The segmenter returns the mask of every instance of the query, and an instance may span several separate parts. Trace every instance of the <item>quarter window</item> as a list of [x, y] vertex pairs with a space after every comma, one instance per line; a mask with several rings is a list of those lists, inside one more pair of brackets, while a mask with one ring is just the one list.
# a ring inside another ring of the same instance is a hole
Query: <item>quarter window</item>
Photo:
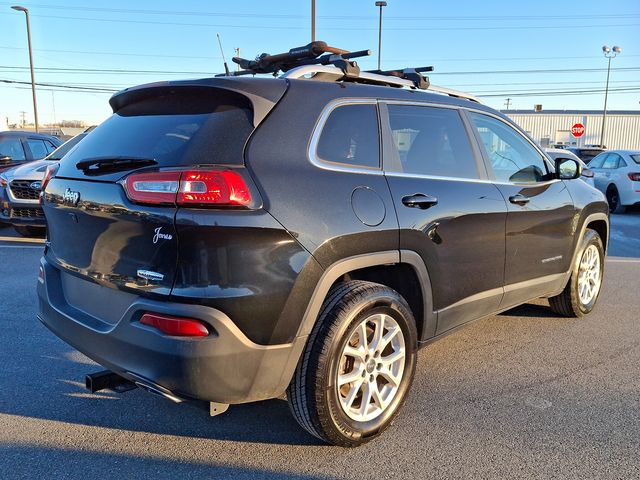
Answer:
[[517, 131], [503, 122], [483, 114], [470, 113], [471, 117], [483, 144], [492, 166], [496, 180], [500, 182], [529, 183], [544, 181], [548, 172], [546, 165], [541, 154]]
[[452, 109], [402, 105], [388, 105], [390, 126], [393, 139], [393, 157], [386, 168], [404, 173], [437, 176], [466, 178], [479, 179], [477, 164], [463, 123], [458, 111]]
[[332, 111], [324, 126], [319, 141], [316, 154], [323, 161], [340, 164], [344, 164], [357, 167], [380, 168], [379, 139], [379, 133], [377, 111], [376, 105], [370, 104], [348, 105], [339, 107]]

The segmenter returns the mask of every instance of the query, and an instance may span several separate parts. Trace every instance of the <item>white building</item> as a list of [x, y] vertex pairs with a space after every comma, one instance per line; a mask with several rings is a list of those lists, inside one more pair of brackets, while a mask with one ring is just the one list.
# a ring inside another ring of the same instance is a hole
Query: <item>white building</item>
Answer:
[[[560, 144], [574, 146], [599, 145], [603, 115], [602, 111], [592, 110], [544, 110], [537, 112], [530, 110], [503, 110], [502, 112], [511, 118], [544, 147]], [[604, 144], [608, 149], [640, 149], [640, 111], [636, 110], [620, 111], [607, 111], [607, 117], [605, 125]], [[585, 128], [584, 135], [578, 138], [572, 137], [571, 128], [576, 124], [582, 124]]]

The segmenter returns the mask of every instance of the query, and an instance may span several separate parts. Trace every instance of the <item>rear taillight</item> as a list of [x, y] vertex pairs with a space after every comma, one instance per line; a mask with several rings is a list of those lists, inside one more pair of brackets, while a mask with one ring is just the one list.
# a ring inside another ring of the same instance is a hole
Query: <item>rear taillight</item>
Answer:
[[57, 172], [59, 168], [59, 162], [51, 165], [47, 166], [44, 177], [41, 183], [41, 189], [39, 199], [41, 204], [43, 200], [43, 194], [50, 180], [54, 177]]
[[144, 313], [140, 320], [140, 323], [153, 327], [165, 334], [172, 336], [191, 337], [201, 337], [208, 336], [209, 332], [206, 326], [201, 322], [197, 320], [188, 318], [176, 317], [154, 313]]
[[232, 170], [183, 170], [183, 171], [135, 173], [126, 177], [123, 183], [127, 195], [130, 200], [140, 203], [215, 206], [249, 206], [252, 201], [250, 190], [242, 175]]
[[628, 173], [628, 177], [633, 181], [640, 181], [640, 173]]
[[124, 185], [127, 196], [132, 200], [139, 203], [164, 204], [174, 204], [180, 181], [181, 172], [154, 172], [150, 173], [141, 173], [128, 176], [124, 181]]

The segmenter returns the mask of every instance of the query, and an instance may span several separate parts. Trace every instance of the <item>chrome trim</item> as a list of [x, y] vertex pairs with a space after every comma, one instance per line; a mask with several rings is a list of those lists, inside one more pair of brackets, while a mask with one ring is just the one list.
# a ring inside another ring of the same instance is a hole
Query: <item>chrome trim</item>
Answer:
[[160, 273], [142, 269], [138, 269], [137, 272], [137, 276], [143, 279], [151, 281], [161, 281], [164, 279], [164, 275]]
[[342, 98], [330, 101], [323, 109], [317, 121], [310, 139], [308, 150], [308, 157], [311, 163], [317, 167], [325, 170], [376, 175], [383, 175], [382, 166], [382, 155], [381, 148], [379, 157], [380, 165], [378, 168], [368, 168], [352, 166], [345, 164], [328, 161], [317, 156], [317, 149], [320, 137], [325, 126], [327, 119], [334, 110], [340, 107], [350, 105], [377, 105], [378, 101], [376, 99], [364, 98]]
[[14, 196], [12, 191], [10, 182], [9, 182], [6, 188], [8, 195], [10, 201], [13, 202], [20, 204], [28, 204], [39, 205], [39, 199], [20, 199]]

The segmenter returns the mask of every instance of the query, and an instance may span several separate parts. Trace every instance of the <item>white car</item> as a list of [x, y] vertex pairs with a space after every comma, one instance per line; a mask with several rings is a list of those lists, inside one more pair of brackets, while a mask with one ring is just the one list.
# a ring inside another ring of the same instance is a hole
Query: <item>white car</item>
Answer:
[[596, 188], [605, 193], [611, 213], [622, 213], [627, 206], [640, 205], [640, 150], [611, 150], [597, 155], [589, 164], [589, 168], [593, 171]]
[[552, 161], [555, 161], [556, 158], [568, 158], [573, 159], [579, 162], [583, 168], [583, 172], [581, 176], [581, 180], [593, 187], [595, 187], [594, 180], [594, 175], [589, 166], [582, 160], [576, 155], [570, 151], [566, 149], [556, 148], [546, 148], [545, 151]]

